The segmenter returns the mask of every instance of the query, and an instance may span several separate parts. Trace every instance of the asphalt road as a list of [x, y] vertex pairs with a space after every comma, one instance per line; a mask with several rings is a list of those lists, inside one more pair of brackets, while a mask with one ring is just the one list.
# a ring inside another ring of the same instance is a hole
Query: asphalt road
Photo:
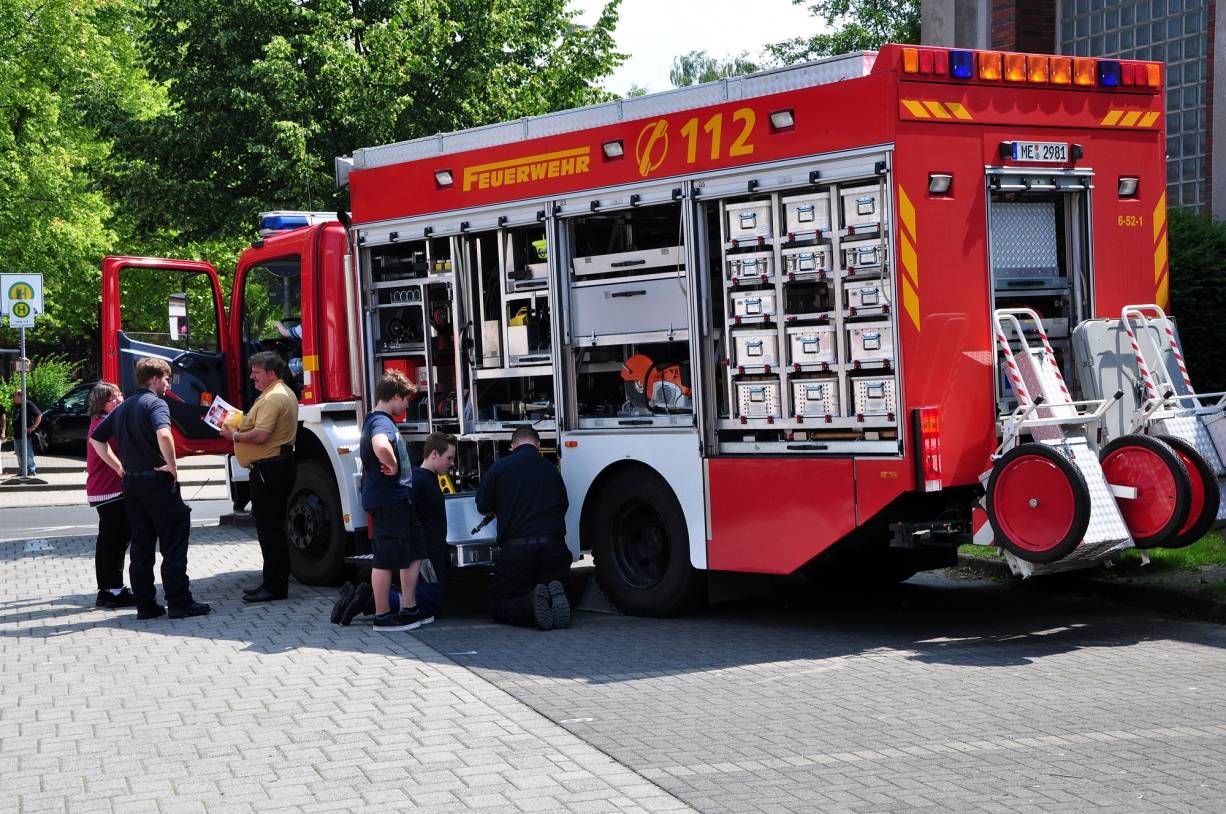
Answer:
[[[5, 508], [0, 509], [0, 542], [39, 538], [65, 537], [96, 534], [98, 516], [96, 511], [87, 505], [73, 506]], [[192, 510], [192, 526], [216, 525], [220, 516], [232, 511], [231, 500], [187, 501]]]

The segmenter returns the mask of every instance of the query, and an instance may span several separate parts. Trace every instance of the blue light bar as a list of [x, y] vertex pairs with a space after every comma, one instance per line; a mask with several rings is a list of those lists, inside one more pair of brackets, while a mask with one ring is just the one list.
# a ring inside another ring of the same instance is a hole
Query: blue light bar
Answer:
[[279, 231], [284, 231], [301, 228], [309, 225], [310, 221], [306, 215], [295, 215], [279, 214], [277, 215], [266, 215], [260, 218], [259, 229], [261, 235], [265, 235]]
[[973, 51], [957, 50], [949, 51], [949, 72], [952, 78], [972, 78], [974, 74], [974, 55]]
[[1097, 77], [1099, 85], [1105, 87], [1119, 87], [1121, 84], [1121, 76], [1122, 72], [1120, 62], [1112, 60], [1099, 60], [1097, 64]]

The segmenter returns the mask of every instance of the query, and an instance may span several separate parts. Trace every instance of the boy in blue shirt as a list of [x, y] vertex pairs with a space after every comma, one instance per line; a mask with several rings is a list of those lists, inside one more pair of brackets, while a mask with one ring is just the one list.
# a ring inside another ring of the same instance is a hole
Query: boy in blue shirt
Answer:
[[[416, 588], [422, 559], [426, 556], [425, 543], [421, 536], [413, 534], [412, 473], [407, 451], [392, 416], [404, 413], [410, 398], [417, 390], [402, 372], [386, 371], [375, 387], [375, 408], [367, 415], [363, 425], [360, 450], [363, 467], [362, 488], [362, 507], [370, 514], [373, 528], [371, 585], [375, 602], [375, 630], [385, 632], [411, 630], [433, 621], [433, 617], [417, 607]], [[389, 594], [394, 570], [400, 572], [402, 607], [398, 613], [390, 610]]]

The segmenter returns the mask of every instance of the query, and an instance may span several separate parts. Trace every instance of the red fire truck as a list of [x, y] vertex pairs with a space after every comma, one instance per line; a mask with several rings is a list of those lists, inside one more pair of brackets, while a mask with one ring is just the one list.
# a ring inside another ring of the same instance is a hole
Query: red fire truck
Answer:
[[[224, 452], [227, 445], [200, 423], [201, 409], [217, 394], [240, 406], [251, 402], [244, 359], [267, 347], [283, 351], [301, 380], [300, 472], [287, 519], [298, 579], [322, 583], [335, 578], [366, 521], [358, 500], [358, 427], [375, 379], [387, 368], [406, 371], [422, 388], [399, 427], [412, 443], [439, 429], [462, 439], [448, 515], [456, 565], [488, 564], [495, 549], [471, 502], [476, 483], [522, 423], [534, 425], [557, 457], [570, 495], [568, 543], [594, 553], [599, 583], [616, 606], [636, 614], [668, 614], [692, 605], [726, 573], [782, 574], [838, 568], [867, 579], [894, 580], [951, 562], [957, 545], [970, 539], [971, 519], [1015, 394], [998, 361], [993, 316], [997, 309], [1032, 309], [1052, 354], [1069, 364], [1073, 326], [1136, 302], [1167, 305], [1163, 71], [1157, 63], [887, 45], [880, 50], [377, 148], [337, 160], [338, 182], [350, 189], [352, 213], [324, 223], [302, 212], [272, 216], [268, 225], [300, 227], [268, 234], [243, 253], [226, 297], [209, 263], [112, 256], [104, 264], [104, 375], [130, 388], [130, 360], [149, 353], [172, 361], [177, 445], [181, 453]], [[1074, 509], [1055, 500], [1035, 515], [1039, 551], [1068, 531]], [[130, 293], [180, 295], [179, 335], [166, 338], [165, 311], [141, 314]], [[1047, 469], [1023, 467], [1010, 484], [1051, 478]]]

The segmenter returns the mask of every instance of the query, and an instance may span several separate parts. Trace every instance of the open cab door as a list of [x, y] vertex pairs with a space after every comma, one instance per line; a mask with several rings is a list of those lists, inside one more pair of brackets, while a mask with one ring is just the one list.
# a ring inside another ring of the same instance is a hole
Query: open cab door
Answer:
[[195, 261], [113, 256], [104, 258], [102, 289], [103, 378], [119, 385], [126, 397], [136, 390], [135, 363], [143, 357], [163, 358], [171, 367], [171, 383], [164, 396], [169, 406], [177, 455], [222, 454], [232, 451], [232, 444], [203, 422], [203, 417], [214, 396], [231, 401], [231, 376], [226, 317], [218, 274], [210, 263]]

